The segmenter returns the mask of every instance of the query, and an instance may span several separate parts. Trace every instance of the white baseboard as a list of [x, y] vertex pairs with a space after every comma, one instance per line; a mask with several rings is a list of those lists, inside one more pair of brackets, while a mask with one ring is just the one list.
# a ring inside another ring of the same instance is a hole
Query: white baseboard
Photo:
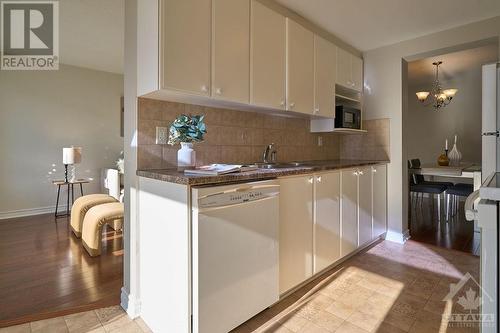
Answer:
[[123, 286], [121, 289], [121, 306], [127, 313], [130, 318], [134, 319], [140, 316], [140, 302], [134, 295], [130, 295], [127, 290]]
[[[15, 218], [29, 216], [44, 214], [53, 213], [55, 212], [55, 206], [50, 206], [46, 207], [41, 207], [25, 209], [16, 210], [10, 211], [0, 212], [0, 220], [5, 219]], [[66, 211], [66, 205], [60, 205], [58, 208], [58, 212], [62, 213]]]
[[394, 242], [401, 244], [404, 244], [410, 237], [409, 231], [408, 229], [402, 233], [392, 231], [388, 230], [385, 237], [386, 240]]

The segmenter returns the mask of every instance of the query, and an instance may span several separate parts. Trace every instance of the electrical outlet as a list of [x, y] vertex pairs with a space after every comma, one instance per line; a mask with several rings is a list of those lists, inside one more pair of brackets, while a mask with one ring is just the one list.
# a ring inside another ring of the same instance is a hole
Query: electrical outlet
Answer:
[[156, 127], [156, 144], [166, 144], [168, 143], [168, 139], [169, 131], [167, 127]]
[[323, 141], [321, 136], [318, 136], [318, 146], [322, 146], [323, 145]]

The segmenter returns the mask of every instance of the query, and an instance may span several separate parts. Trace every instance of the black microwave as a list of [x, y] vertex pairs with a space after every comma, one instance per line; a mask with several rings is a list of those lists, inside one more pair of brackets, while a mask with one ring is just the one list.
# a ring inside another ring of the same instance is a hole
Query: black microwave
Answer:
[[335, 127], [338, 128], [361, 129], [361, 111], [355, 108], [342, 105], [337, 105], [336, 108], [335, 123]]

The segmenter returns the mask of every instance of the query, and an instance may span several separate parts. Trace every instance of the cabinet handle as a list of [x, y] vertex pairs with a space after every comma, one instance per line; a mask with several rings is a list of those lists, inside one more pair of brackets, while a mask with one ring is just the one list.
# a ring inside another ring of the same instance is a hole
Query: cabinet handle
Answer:
[[353, 175], [357, 176], [360, 174], [356, 171], [352, 173], [354, 174]]
[[372, 167], [372, 172], [375, 173], [377, 172], [377, 170], [373, 168]]
[[319, 113], [320, 109], [319, 108], [315, 108], [314, 111], [314, 113]]
[[363, 171], [358, 171], [360, 172], [357, 174], [362, 175], [364, 174]]
[[285, 106], [285, 102], [283, 99], [280, 103], [280, 106]]
[[310, 177], [308, 180], [308, 181], [311, 185], [313, 182], [313, 177]]
[[221, 95], [222, 93], [222, 89], [220, 88], [216, 88], [215, 92], [217, 95]]
[[296, 103], [292, 102], [290, 104], [290, 108], [294, 108], [295, 104]]
[[318, 183], [321, 183], [322, 179], [321, 175], [320, 177], [319, 175], [316, 179]]
[[201, 87], [201, 91], [203, 92], [207, 92], [208, 90], [207, 86], [206, 85], [202, 85]]

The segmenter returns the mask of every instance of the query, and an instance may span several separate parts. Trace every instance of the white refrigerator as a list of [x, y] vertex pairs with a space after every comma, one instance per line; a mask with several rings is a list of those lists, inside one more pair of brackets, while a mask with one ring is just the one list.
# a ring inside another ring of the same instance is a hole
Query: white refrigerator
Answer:
[[482, 68], [482, 173], [483, 181], [493, 173], [497, 171], [500, 164], [500, 155], [497, 148], [498, 139], [499, 135], [500, 121], [499, 99], [500, 95], [500, 68], [498, 63], [484, 65]]
[[482, 72], [482, 177], [483, 183], [478, 194], [480, 199], [476, 212], [472, 208], [472, 203], [475, 199], [473, 193], [466, 203], [466, 209], [470, 210], [466, 213], [467, 219], [474, 219], [477, 223], [481, 233], [481, 261], [480, 274], [481, 296], [481, 309], [482, 319], [481, 332], [497, 332], [498, 318], [498, 255], [500, 184], [500, 157], [498, 141], [500, 124], [500, 68], [499, 63], [483, 65]]

